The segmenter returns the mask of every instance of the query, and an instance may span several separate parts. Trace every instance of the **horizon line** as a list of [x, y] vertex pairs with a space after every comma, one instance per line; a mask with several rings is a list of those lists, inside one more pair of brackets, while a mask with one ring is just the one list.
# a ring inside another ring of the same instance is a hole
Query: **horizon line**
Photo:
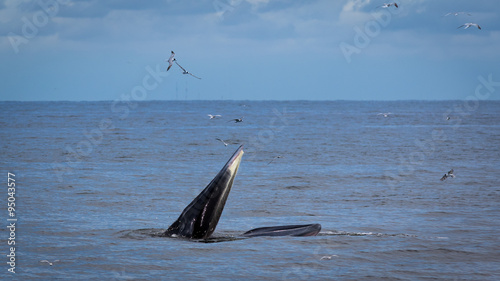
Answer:
[[[438, 102], [442, 101], [446, 102], [453, 101], [465, 101], [469, 99], [462, 99], [380, 99], [376, 100], [364, 99], [313, 99], [309, 100], [305, 99], [265, 99], [261, 100], [243, 99], [172, 99], [150, 100], [134, 100], [134, 102], [140, 102], [138, 103], [147, 102], [202, 102], [200, 101], [207, 102], [221, 101], [236, 102], [240, 101], [253, 102], [326, 102], [342, 101], [351, 102], [404, 102], [408, 101], [427, 102]], [[0, 104], [2, 102], [76, 102], [74, 103], [83, 102], [113, 102], [116, 100], [0, 100]], [[500, 99], [488, 99], [484, 100], [478, 100], [479, 102], [494, 101], [500, 101]]]

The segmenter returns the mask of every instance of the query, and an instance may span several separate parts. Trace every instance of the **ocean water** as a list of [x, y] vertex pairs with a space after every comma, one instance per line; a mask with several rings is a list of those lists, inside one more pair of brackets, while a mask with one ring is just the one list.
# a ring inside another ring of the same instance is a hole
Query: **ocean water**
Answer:
[[[337, 101], [325, 102], [293, 101], [173, 101], [105, 102], [0, 102], [2, 194], [1, 199], [3, 225], [8, 226], [8, 172], [15, 174], [15, 274], [8, 272], [11, 230], [3, 226], [0, 232], [0, 278], [23, 280], [383, 280], [500, 280], [500, 102], [432, 101], [362, 102]], [[244, 145], [245, 154], [214, 237], [230, 238], [256, 227], [291, 224], [321, 223], [322, 230], [317, 237], [259, 237], [239, 240], [223, 239], [209, 242], [156, 237], [150, 233], [167, 228], [187, 205], [212, 179], [240, 144]], [[456, 178], [439, 179], [452, 168]], [[206, 114], [221, 114], [222, 118], [210, 120]], [[234, 123], [229, 120], [241, 117], [244, 122]], [[230, 143], [226, 147], [216, 137]]]

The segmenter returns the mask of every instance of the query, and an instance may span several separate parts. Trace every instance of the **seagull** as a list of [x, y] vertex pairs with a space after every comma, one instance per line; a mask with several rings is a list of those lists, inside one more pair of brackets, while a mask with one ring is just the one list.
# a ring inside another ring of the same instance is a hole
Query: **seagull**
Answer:
[[329, 256], [324, 256], [319, 259], [322, 260], [331, 260], [333, 256], [334, 257], [338, 257], [338, 255], [331, 255]]
[[242, 117], [238, 119], [234, 119], [227, 121], [229, 122], [234, 121], [236, 123], [242, 122], [243, 117]]
[[446, 14], [443, 16], [447, 16], [452, 15], [457, 16], [461, 14], [465, 14], [469, 16], [473, 16], [469, 13], [467, 12], [451, 12]]
[[183, 73], [184, 74], [188, 74], [198, 79], [202, 79], [198, 77], [187, 71], [179, 64], [178, 64], [177, 60], [174, 59], [175, 63], [182, 69]]
[[282, 156], [278, 155], [279, 156], [275, 156], [268, 164], [268, 165], [272, 163], [274, 160], [275, 159], [284, 158]]
[[222, 116], [220, 115], [214, 115], [208, 114], [209, 118], [212, 119], [218, 118]]
[[383, 8], [389, 8], [391, 6], [395, 6], [397, 8], [399, 7], [397, 3], [395, 2], [391, 3], [385, 3], [380, 7]]
[[379, 113], [376, 115], [383, 115], [383, 117], [387, 117], [391, 114], [393, 114], [389, 112], [387, 113]]
[[449, 177], [455, 178], [454, 171], [452, 168], [447, 174], [448, 178]]
[[167, 72], [170, 69], [173, 64], [173, 61], [175, 61], [175, 57], [174, 59], [175, 54], [174, 51], [171, 51], [171, 55], [169, 59], [167, 60], [166, 60], [169, 64], [168, 69], [167, 67]]
[[444, 174], [442, 178], [439, 180], [443, 181], [449, 177], [454, 178], [455, 178], [454, 171], [452, 168], [449, 172], [448, 170], [448, 173]]
[[217, 138], [215, 139], [221, 142], [226, 146], [229, 144], [227, 143], [223, 140], [219, 138]]
[[481, 29], [481, 27], [476, 23], [466, 23], [462, 25], [456, 28], [458, 29], [464, 27], [464, 29], [468, 29], [469, 27], [474, 26], [478, 28], [480, 31]]
[[47, 261], [49, 260], [42, 260], [39, 262], [44, 263], [48, 263], [51, 267], [53, 264], [53, 263], [57, 262], [60, 260], [55, 260], [52, 262]]

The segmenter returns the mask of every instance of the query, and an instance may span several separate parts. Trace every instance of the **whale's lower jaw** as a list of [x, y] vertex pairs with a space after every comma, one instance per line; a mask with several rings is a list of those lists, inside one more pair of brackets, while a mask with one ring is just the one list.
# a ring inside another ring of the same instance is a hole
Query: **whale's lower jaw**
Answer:
[[288, 225], [280, 226], [264, 227], [253, 229], [242, 234], [242, 236], [246, 237], [269, 236], [316, 236], [320, 232], [321, 228], [321, 224], [308, 224], [306, 225]]

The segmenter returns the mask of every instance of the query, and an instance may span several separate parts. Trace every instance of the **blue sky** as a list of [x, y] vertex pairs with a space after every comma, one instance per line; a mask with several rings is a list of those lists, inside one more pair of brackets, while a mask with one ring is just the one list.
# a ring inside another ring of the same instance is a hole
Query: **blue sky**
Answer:
[[[2, 59], [0, 66], [0, 100], [71, 100], [114, 100], [126, 97], [151, 100], [199, 99], [206, 100], [232, 99], [237, 100], [397, 100], [415, 99], [436, 100], [465, 99], [473, 94], [479, 83], [478, 77], [492, 75], [492, 81], [500, 81], [500, 5], [498, 1], [429, 0], [397, 1], [400, 7], [379, 8], [385, 1], [365, 0], [312, 0], [308, 1], [280, 0], [154, 0], [147, 1], [49, 0], [34, 1], [0, 0], [0, 51]], [[183, 74], [176, 65], [165, 73], [171, 49], [175, 51], [178, 62], [202, 80]], [[466, 22], [477, 22], [482, 28], [456, 29]], [[468, 11], [471, 15], [443, 16], [449, 12]], [[499, 99], [500, 88], [488, 99]]]

